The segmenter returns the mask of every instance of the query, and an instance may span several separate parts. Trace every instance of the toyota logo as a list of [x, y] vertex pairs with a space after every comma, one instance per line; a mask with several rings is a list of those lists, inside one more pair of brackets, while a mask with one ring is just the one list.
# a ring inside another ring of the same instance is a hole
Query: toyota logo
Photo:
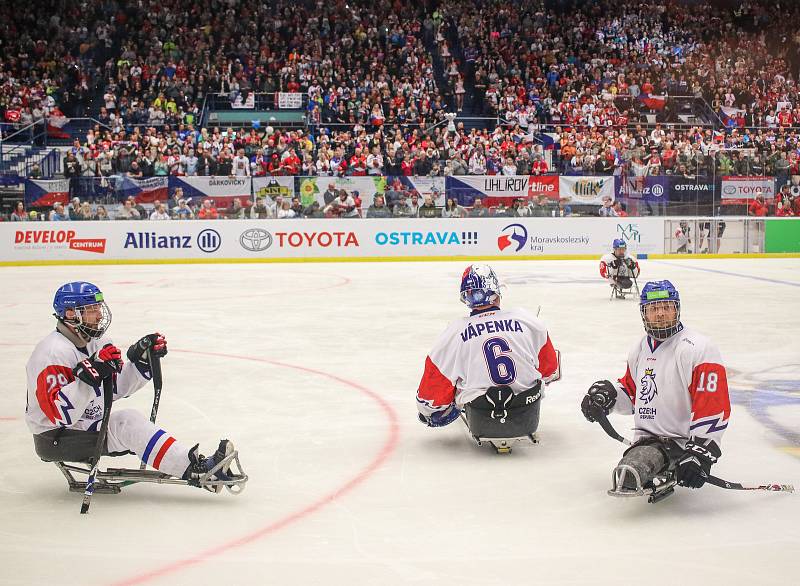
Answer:
[[270, 232], [260, 228], [251, 228], [244, 231], [240, 236], [239, 240], [242, 247], [248, 251], [255, 252], [266, 250], [272, 245], [273, 238]]

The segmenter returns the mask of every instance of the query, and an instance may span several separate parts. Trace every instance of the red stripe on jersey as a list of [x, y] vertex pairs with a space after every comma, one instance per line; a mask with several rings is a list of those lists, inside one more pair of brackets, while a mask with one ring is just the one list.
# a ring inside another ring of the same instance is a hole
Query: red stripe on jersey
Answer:
[[163, 444], [157, 454], [153, 462], [153, 468], [159, 469], [161, 461], [165, 454], [171, 446], [175, 441], [174, 437], [169, 437]]
[[558, 367], [558, 357], [548, 334], [546, 341], [539, 351], [538, 356], [538, 369], [544, 379], [555, 373]]
[[632, 404], [636, 403], [635, 402], [636, 392], [636, 386], [634, 381], [632, 378], [629, 366], [626, 367], [626, 372], [623, 378], [618, 379], [627, 395], [628, 395]]
[[604, 261], [600, 261], [600, 273], [601, 277], [606, 278], [607, 278], [608, 274], [607, 269], [607, 265]]
[[41, 371], [37, 378], [36, 397], [41, 410], [51, 423], [56, 423], [56, 419], [60, 419], [60, 413], [55, 404], [60, 389], [75, 380], [72, 370], [68, 367], [60, 365], [49, 365]]
[[694, 421], [723, 412], [723, 420], [727, 420], [730, 415], [730, 404], [726, 372], [723, 365], [715, 363], [701, 363], [694, 367], [690, 384], [688, 389], [692, 400], [692, 410], [694, 414]]
[[429, 402], [434, 407], [446, 406], [452, 403], [455, 397], [455, 388], [453, 383], [446, 377], [441, 372], [428, 356], [426, 357], [425, 368], [417, 393], [418, 398]]

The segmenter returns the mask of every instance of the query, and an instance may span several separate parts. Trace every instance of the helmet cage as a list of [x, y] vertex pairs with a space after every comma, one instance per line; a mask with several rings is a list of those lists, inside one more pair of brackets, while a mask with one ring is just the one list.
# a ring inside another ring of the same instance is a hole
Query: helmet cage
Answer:
[[[66, 309], [63, 316], [54, 314], [57, 319], [63, 323], [75, 329], [84, 336], [90, 338], [99, 338], [106, 332], [111, 323], [112, 318], [112, 314], [104, 300], [100, 302]], [[84, 316], [84, 311], [98, 307], [100, 316], [96, 323], [87, 323]], [[66, 312], [72, 310], [75, 314], [71, 317], [67, 317]]]
[[[667, 339], [676, 333], [681, 330], [680, 319], [680, 301], [673, 299], [659, 299], [639, 305], [644, 328], [647, 334], [656, 340], [663, 341]], [[646, 311], [649, 306], [670, 305], [674, 306], [676, 315], [674, 322], [668, 325], [662, 327], [658, 327], [650, 323], [646, 316]]]

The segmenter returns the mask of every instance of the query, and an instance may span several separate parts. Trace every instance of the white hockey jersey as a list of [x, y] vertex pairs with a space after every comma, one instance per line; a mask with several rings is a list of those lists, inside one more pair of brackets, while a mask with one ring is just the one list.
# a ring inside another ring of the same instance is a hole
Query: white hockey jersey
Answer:
[[646, 335], [629, 353], [625, 376], [619, 380], [617, 401], [613, 410], [623, 413], [633, 413], [635, 420], [635, 439], [650, 435], [675, 438], [682, 447], [687, 439], [713, 440], [720, 448], [722, 435], [727, 427], [731, 409], [730, 405], [726, 373], [719, 350], [708, 338], [688, 328], [683, 329], [661, 343]]
[[[623, 262], [614, 262], [619, 260], [613, 253], [609, 253], [602, 256], [599, 268], [601, 276], [609, 281], [614, 277], [618, 276], [625, 277], [633, 277], [638, 278], [640, 272], [640, 268], [637, 261], [627, 254], [623, 257]], [[634, 264], [634, 268], [632, 270], [627, 267], [624, 261], [632, 260]]]
[[[67, 337], [56, 329], [41, 341], [35, 348], [26, 366], [27, 374], [27, 388], [26, 421], [31, 433], [38, 434], [61, 426], [81, 430], [97, 431], [103, 415], [102, 388], [90, 386], [74, 376], [73, 369], [78, 363], [112, 341], [107, 337], [90, 340], [85, 349], [80, 349]], [[115, 400], [128, 396], [144, 386], [150, 380], [142, 375], [133, 363], [126, 360], [122, 370], [116, 378], [116, 392], [113, 398]]]
[[452, 322], [438, 339], [426, 360], [424, 371], [417, 393], [417, 404], [419, 412], [427, 417], [455, 402], [459, 408], [486, 392], [491, 386], [508, 385], [516, 394], [534, 386], [536, 382], [555, 373], [558, 367], [558, 359], [544, 323], [524, 309], [500, 309], [490, 308]]

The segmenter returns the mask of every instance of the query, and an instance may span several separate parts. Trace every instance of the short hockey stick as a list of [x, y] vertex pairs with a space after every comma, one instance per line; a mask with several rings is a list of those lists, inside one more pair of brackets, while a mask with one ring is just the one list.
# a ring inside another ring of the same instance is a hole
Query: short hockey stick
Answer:
[[[162, 373], [161, 369], [160, 358], [153, 351], [151, 347], [148, 351], [148, 361], [150, 365], [153, 384], [154, 386], [154, 399], [151, 411], [150, 422], [155, 423], [159, 406], [162, 387]], [[144, 470], [146, 468], [146, 464], [143, 460], [140, 465], [140, 470]]]
[[93, 458], [92, 467], [89, 475], [87, 479], [86, 487], [80, 511], [81, 514], [86, 514], [89, 509], [99, 466], [99, 462], [104, 449], [108, 425], [116, 382], [115, 375], [103, 380], [103, 400], [104, 410]]
[[[734, 482], [730, 482], [712, 475], [708, 475], [706, 482], [715, 486], [726, 489], [735, 490], [757, 490], [777, 492], [794, 492], [794, 485], [772, 483], [760, 485], [746, 485]], [[626, 445], [630, 446], [631, 442], [619, 434], [612, 425], [605, 414], [601, 413], [596, 416], [597, 421], [608, 435], [612, 438]]]

